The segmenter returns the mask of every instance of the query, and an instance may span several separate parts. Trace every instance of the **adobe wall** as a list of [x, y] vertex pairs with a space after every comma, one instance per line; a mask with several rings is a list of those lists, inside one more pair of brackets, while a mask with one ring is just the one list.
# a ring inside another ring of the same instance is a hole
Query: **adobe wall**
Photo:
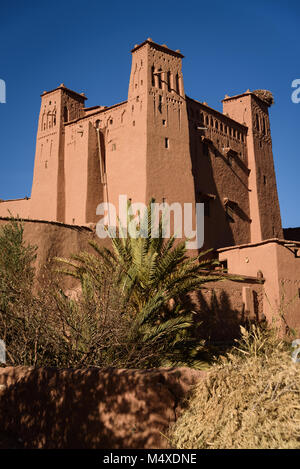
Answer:
[[4, 201], [0, 201], [0, 217], [9, 217], [11, 213], [11, 215], [17, 217], [19, 216], [23, 218], [29, 218], [30, 216], [31, 204], [31, 199], [27, 198], [29, 199], [21, 199]]
[[[204, 248], [216, 248], [250, 242], [250, 227], [251, 219], [250, 215], [248, 182], [249, 175], [247, 146], [246, 142], [247, 136], [247, 127], [212, 109], [208, 106], [187, 97], [187, 104], [189, 120], [190, 148], [192, 163], [196, 202], [203, 202], [208, 205], [208, 210], [205, 210], [205, 243]], [[235, 204], [226, 206], [225, 199], [227, 199]]]
[[[263, 295], [264, 287], [263, 280], [258, 280], [255, 273], [244, 273], [241, 268], [237, 273], [246, 275], [245, 277], [239, 276], [239, 283], [228, 280], [217, 282], [209, 282], [198, 292], [193, 295], [193, 308], [197, 313], [196, 323], [204, 322], [200, 329], [202, 337], [211, 338], [218, 340], [229, 340], [239, 335], [239, 324], [247, 318], [254, 319], [261, 319], [263, 311]], [[103, 246], [111, 247], [110, 239], [99, 239], [92, 228], [64, 224], [55, 222], [23, 220], [24, 230], [24, 239], [26, 243], [38, 246], [36, 268], [38, 281], [43, 274], [43, 268], [47, 262], [55, 257], [63, 257], [68, 258], [72, 255], [84, 250], [93, 251], [89, 244], [89, 240], [94, 240]], [[66, 276], [63, 280], [64, 287], [68, 289], [77, 288], [78, 282]], [[8, 219], [0, 217], [0, 226], [7, 223]], [[253, 274], [253, 278], [248, 276]]]
[[21, 438], [23, 448], [66, 449], [149, 449], [168, 448], [168, 441], [163, 435], [167, 433], [169, 425], [177, 420], [182, 402], [196, 382], [206, 376], [206, 372], [193, 370], [188, 368], [168, 369], [134, 370], [89, 368], [76, 370], [70, 369], [9, 367], [0, 369], [0, 430], [17, 440]]
[[[146, 147], [146, 104], [142, 104], [142, 100], [135, 106], [126, 102], [108, 108], [102, 109], [65, 125], [65, 143], [66, 197], [66, 223], [84, 224], [98, 221], [100, 217], [96, 214], [96, 207], [102, 202], [108, 202], [114, 204], [118, 213], [119, 194], [124, 194], [136, 201], [145, 202], [146, 172], [146, 161], [145, 157]], [[105, 164], [107, 185], [100, 184], [100, 154]], [[97, 127], [99, 131], [99, 141], [97, 135]]]
[[[36, 266], [38, 279], [42, 272], [43, 266], [55, 256], [64, 257], [68, 257], [72, 254], [80, 252], [80, 251], [90, 249], [89, 244], [89, 240], [97, 238], [92, 230], [86, 227], [81, 227], [61, 224], [57, 222], [30, 221], [22, 220], [24, 228], [24, 239], [26, 243], [38, 246]], [[7, 223], [8, 219], [0, 218], [0, 226]], [[65, 284], [71, 287], [74, 283], [70, 278]]]
[[228, 269], [228, 273], [256, 276], [258, 271], [261, 271], [265, 279], [264, 289], [265, 293], [263, 303], [263, 311], [268, 321], [278, 320], [280, 313], [284, 313], [288, 326], [297, 329], [300, 334], [300, 298], [299, 294], [300, 284], [300, 243], [295, 243], [298, 249], [298, 254], [295, 254], [295, 249], [284, 246], [287, 242], [283, 240], [272, 239], [263, 242], [251, 245], [238, 246], [227, 249], [218, 249], [220, 261], [227, 261]]
[[287, 248], [281, 244], [277, 246], [278, 277], [279, 285], [279, 293], [281, 300], [283, 310], [286, 317], [287, 324], [291, 327], [295, 329], [300, 333], [300, 243], [297, 243], [298, 250], [296, 255], [293, 248]]
[[192, 168], [189, 147], [189, 137], [187, 111], [182, 71], [182, 56], [178, 51], [174, 52], [166, 48], [162, 49], [150, 44], [146, 44], [147, 50], [148, 80], [147, 139], [147, 201], [153, 196], [159, 204], [165, 201], [169, 204], [180, 203], [183, 208], [183, 203], [192, 203], [195, 207], [195, 198], [193, 184]]
[[255, 93], [247, 92], [242, 95], [231, 97], [226, 97], [223, 101], [223, 112], [248, 127], [247, 143], [248, 149], [248, 165], [250, 170], [249, 179], [249, 186], [250, 215], [252, 220], [251, 227], [251, 243], [259, 242], [265, 239], [275, 238], [282, 238], [283, 236], [280, 211], [272, 150], [272, 144], [268, 109], [268, 105], [254, 94]]
[[[42, 97], [37, 132], [34, 170], [31, 197], [32, 202], [31, 207], [30, 218], [44, 220], [57, 221], [58, 185], [60, 142], [62, 135], [62, 106], [63, 97], [60, 89], [55, 91]], [[52, 117], [55, 112], [55, 124]]]
[[264, 288], [264, 279], [260, 279], [253, 277], [239, 275], [238, 281], [234, 281], [227, 279], [221, 281], [209, 282], [200, 290], [191, 295], [194, 306], [194, 311], [196, 311], [195, 320], [197, 327], [197, 333], [200, 338], [209, 339], [217, 342], [232, 341], [232, 339], [240, 337], [240, 325], [250, 321], [261, 321], [264, 317], [263, 310]]
[[69, 120], [77, 118], [81, 113], [84, 105], [85, 97], [68, 89], [62, 84], [56, 89], [42, 94], [40, 114], [38, 124], [33, 182], [31, 195], [32, 203], [30, 218], [35, 219], [65, 222], [65, 181], [68, 176], [65, 172], [64, 155], [65, 140], [64, 129], [64, 123]]

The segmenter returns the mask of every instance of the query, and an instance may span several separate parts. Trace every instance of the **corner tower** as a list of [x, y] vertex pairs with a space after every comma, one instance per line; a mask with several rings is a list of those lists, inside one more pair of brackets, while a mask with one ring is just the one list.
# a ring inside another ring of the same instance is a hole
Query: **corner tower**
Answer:
[[38, 124], [34, 172], [32, 189], [30, 218], [35, 219], [65, 222], [65, 185], [64, 162], [64, 123], [80, 116], [81, 109], [84, 107], [85, 96], [72, 91], [67, 88], [62, 84], [54, 90], [48, 92], [44, 92], [41, 96], [41, 106]]
[[270, 92], [260, 90], [253, 92], [248, 91], [246, 93], [232, 97], [226, 97], [223, 101], [223, 113], [248, 127], [247, 143], [248, 149], [248, 162], [250, 171], [249, 180], [249, 188], [250, 216], [252, 220], [251, 227], [251, 243], [258, 242], [266, 239], [283, 237], [280, 211], [274, 166], [268, 109], [272, 102], [272, 97]]

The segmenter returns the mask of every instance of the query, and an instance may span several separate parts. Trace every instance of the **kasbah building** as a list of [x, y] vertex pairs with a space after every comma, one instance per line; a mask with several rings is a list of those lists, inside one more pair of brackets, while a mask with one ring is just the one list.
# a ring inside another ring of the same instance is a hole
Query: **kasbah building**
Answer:
[[[229, 273], [239, 275], [245, 282], [218, 282], [202, 293], [199, 299], [202, 308], [216, 308], [220, 317], [220, 328], [226, 329], [227, 315], [271, 320], [281, 312], [285, 312], [285, 324], [300, 331], [300, 228], [283, 230], [281, 219], [273, 160], [269, 115], [270, 92], [248, 90], [239, 95], [223, 99], [223, 113], [213, 109], [204, 102], [198, 102], [185, 94], [182, 70], [183, 54], [153, 42], [150, 38], [132, 49], [132, 63], [127, 100], [109, 107], [103, 106], [85, 107], [86, 96], [69, 89], [62, 84], [52, 91], [45, 91], [41, 96], [41, 107], [38, 124], [34, 173], [31, 197], [20, 200], [0, 201], [0, 223], [5, 223], [10, 213], [23, 219], [30, 239], [37, 241], [41, 251], [48, 250], [46, 244], [57, 245], [52, 254], [69, 254], [68, 249], [81, 244], [74, 244], [74, 229], [81, 236], [82, 231], [91, 229], [97, 222], [96, 208], [101, 202], [108, 201], [118, 207], [119, 195], [126, 194], [131, 200], [147, 204], [152, 197], [158, 202], [205, 203], [205, 224], [204, 249], [212, 248]], [[50, 233], [51, 225], [56, 232]]]

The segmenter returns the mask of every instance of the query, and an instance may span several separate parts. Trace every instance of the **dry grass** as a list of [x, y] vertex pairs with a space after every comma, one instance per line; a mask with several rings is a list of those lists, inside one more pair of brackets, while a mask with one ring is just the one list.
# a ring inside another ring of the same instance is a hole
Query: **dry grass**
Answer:
[[234, 353], [213, 367], [206, 380], [199, 382], [186, 410], [179, 419], [170, 432], [170, 437], [173, 447], [183, 449], [272, 449], [285, 449], [300, 448], [300, 365], [291, 361], [291, 351], [284, 342], [279, 340], [275, 331], [261, 330], [253, 326], [250, 332], [243, 330], [243, 338]]

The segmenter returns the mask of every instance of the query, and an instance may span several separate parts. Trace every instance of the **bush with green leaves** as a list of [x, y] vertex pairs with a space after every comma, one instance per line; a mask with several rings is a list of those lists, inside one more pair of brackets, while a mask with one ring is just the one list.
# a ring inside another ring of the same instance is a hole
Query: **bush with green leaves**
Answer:
[[[24, 241], [24, 230], [21, 222], [12, 218], [10, 222], [4, 225], [0, 229], [0, 338], [5, 341], [7, 348], [7, 354], [11, 364], [27, 364], [27, 354], [30, 349], [30, 355], [34, 355], [35, 344], [35, 340], [34, 336], [38, 334], [38, 326], [36, 321], [32, 321], [31, 307], [33, 302], [33, 296], [32, 292], [33, 288], [35, 271], [34, 266], [37, 247], [28, 245]], [[29, 347], [24, 346], [24, 342], [30, 344]], [[28, 361], [32, 364], [32, 356]], [[9, 349], [14, 349], [14, 353]]]
[[4, 224], [0, 229], [0, 292], [2, 302], [15, 301], [22, 294], [26, 291], [30, 292], [32, 288], [34, 279], [34, 269], [33, 264], [36, 258], [36, 247], [25, 244], [23, 234], [24, 229], [22, 224], [17, 219], [11, 219], [10, 223]]

